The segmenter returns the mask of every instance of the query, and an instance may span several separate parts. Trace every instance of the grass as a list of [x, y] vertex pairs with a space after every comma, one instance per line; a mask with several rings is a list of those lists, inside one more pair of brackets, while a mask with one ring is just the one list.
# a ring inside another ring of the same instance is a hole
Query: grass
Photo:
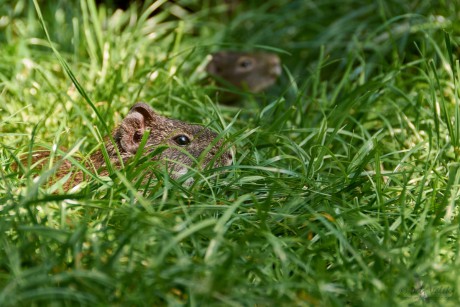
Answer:
[[[92, 1], [20, 1], [0, 3], [0, 306], [77, 305], [213, 305], [252, 306], [433, 305], [454, 306], [460, 300], [458, 214], [460, 178], [460, 119], [458, 85], [460, 81], [458, 4], [454, 1], [343, 1], [245, 1], [230, 15], [223, 4], [212, 1], [158, 1], [141, 5], [132, 4], [124, 11]], [[137, 101], [146, 101], [163, 115], [208, 126], [224, 135], [237, 149], [233, 164], [224, 175], [208, 170], [197, 174], [195, 184], [187, 188], [158, 168], [149, 189], [142, 189], [137, 166], [114, 170], [106, 177], [95, 176], [93, 170], [79, 161], [100, 148], [103, 139]], [[241, 108], [220, 106], [203, 72], [207, 54], [221, 49], [266, 50], [279, 53], [284, 65], [283, 78], [261, 97], [248, 97]], [[73, 191], [63, 191], [61, 181], [47, 183], [64, 159], [90, 176]], [[39, 148], [57, 149], [42, 169], [34, 164], [30, 154]]]

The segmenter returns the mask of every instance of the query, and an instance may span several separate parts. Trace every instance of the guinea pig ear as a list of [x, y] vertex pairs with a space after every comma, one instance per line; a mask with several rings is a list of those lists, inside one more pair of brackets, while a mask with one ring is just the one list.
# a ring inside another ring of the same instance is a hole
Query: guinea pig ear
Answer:
[[145, 124], [146, 125], [154, 120], [154, 118], [156, 115], [152, 107], [144, 103], [137, 103], [130, 109], [129, 114], [138, 113], [143, 117], [143, 120]]
[[116, 131], [114, 137], [119, 145], [121, 151], [125, 152], [136, 153], [145, 131], [148, 129], [149, 125], [154, 119], [156, 115], [153, 110], [150, 106], [144, 103], [138, 103], [133, 106], [128, 114], [124, 119]]

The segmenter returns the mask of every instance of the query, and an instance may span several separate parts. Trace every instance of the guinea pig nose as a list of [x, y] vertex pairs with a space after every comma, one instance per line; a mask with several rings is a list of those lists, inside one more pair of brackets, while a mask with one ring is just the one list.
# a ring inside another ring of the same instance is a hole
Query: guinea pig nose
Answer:
[[233, 160], [234, 154], [236, 150], [236, 149], [234, 146], [228, 150], [225, 154], [225, 158], [227, 158], [229, 162], [228, 165], [231, 165]]
[[281, 75], [282, 71], [282, 69], [280, 65], [278, 65], [271, 68], [271, 73], [272, 75], [277, 77]]
[[224, 161], [224, 166], [231, 166], [233, 163], [232, 155], [231, 154], [227, 154], [226, 160], [225, 158]]
[[270, 61], [270, 74], [274, 76], [280, 76], [282, 72], [281, 62], [279, 57], [278, 56], [274, 56]]
[[273, 56], [271, 59], [271, 65], [278, 66], [280, 65], [280, 58], [277, 56]]

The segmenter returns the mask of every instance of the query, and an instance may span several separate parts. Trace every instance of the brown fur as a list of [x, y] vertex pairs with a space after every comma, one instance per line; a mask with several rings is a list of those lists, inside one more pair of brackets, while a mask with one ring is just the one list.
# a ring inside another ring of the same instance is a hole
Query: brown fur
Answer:
[[[142, 153], [143, 157], [160, 146], [165, 145], [166, 149], [152, 158], [166, 163], [171, 176], [176, 179], [187, 172], [189, 166], [201, 169], [207, 167], [210, 162], [214, 161], [213, 167], [226, 166], [232, 164], [232, 155], [230, 150], [222, 152], [223, 140], [218, 140], [212, 147], [211, 145], [218, 135], [209, 129], [202, 126], [189, 124], [181, 121], [167, 118], [156, 114], [150, 106], [144, 103], [138, 103], [133, 106], [128, 114], [114, 131], [112, 136], [115, 144], [107, 139], [105, 146], [112, 165], [118, 168], [121, 167], [120, 158], [124, 164], [128, 163], [136, 154], [144, 134], [149, 130], [149, 135]], [[84, 163], [87, 168], [101, 169], [100, 175], [107, 175], [108, 173], [102, 152], [98, 151], [90, 157], [90, 161]], [[77, 171], [64, 185], [64, 189], [68, 189], [83, 181], [84, 175], [81, 171]], [[49, 151], [43, 151], [33, 156], [32, 163], [38, 163], [39, 168], [43, 168], [49, 157]], [[66, 175], [71, 169], [71, 163], [65, 159], [55, 175], [59, 179]], [[216, 159], [214, 158], [220, 151], [221, 155]], [[200, 164], [196, 165], [197, 160]]]

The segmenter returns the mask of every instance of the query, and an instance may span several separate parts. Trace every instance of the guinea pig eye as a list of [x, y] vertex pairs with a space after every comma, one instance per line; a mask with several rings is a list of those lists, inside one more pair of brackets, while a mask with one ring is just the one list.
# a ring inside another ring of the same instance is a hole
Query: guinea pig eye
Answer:
[[191, 143], [190, 139], [185, 135], [178, 135], [180, 136], [176, 136], [173, 140], [180, 146], [185, 146]]
[[239, 62], [239, 67], [244, 69], [248, 69], [252, 67], [253, 63], [253, 61], [251, 59], [247, 58], [242, 58]]

